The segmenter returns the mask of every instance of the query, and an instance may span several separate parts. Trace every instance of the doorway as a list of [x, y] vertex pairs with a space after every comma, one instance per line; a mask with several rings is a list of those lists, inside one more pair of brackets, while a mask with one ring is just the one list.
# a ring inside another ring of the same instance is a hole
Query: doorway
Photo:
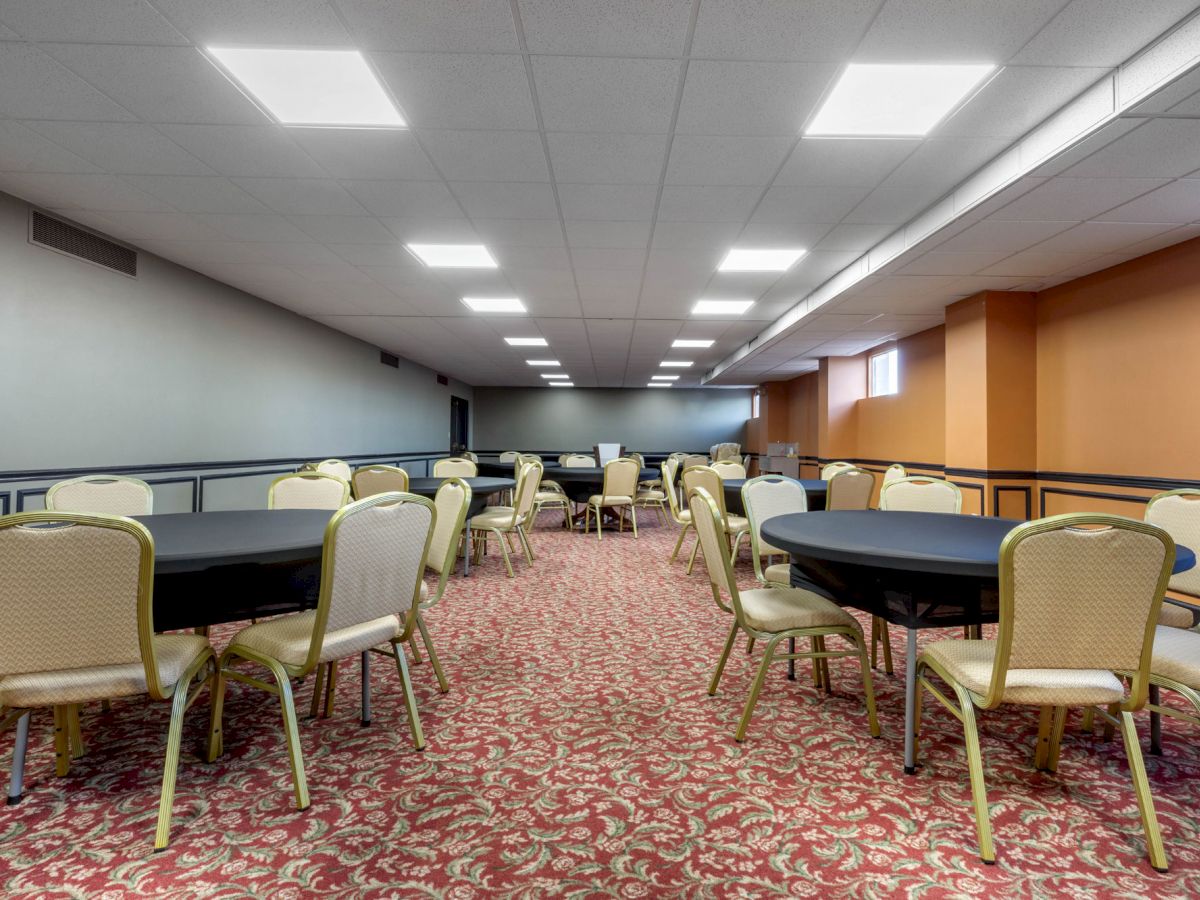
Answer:
[[456, 396], [451, 396], [450, 452], [456, 455], [468, 449], [469, 439], [469, 409], [467, 400]]

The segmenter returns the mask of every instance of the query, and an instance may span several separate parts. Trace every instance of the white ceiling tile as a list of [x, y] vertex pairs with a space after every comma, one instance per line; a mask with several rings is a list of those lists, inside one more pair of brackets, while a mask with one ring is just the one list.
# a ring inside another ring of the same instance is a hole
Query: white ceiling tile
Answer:
[[852, 51], [879, 6], [878, 0], [810, 0], [801, 4], [793, 0], [706, 0], [701, 6], [692, 46], [692, 56], [751, 60], [764, 59], [799, 61], [839, 61]]
[[339, 183], [348, 191], [373, 215], [402, 218], [430, 217], [435, 219], [460, 218], [463, 213], [454, 197], [442, 181], [348, 180]]
[[914, 151], [891, 174], [884, 183], [890, 186], [929, 188], [932, 200], [939, 194], [951, 188], [1009, 147], [1007, 140], [994, 138], [979, 139], [961, 138], [930, 138], [920, 142]]
[[682, 53], [692, 7], [692, 0], [607, 0], [603, 4], [591, 0], [518, 0], [528, 48], [532, 54], [572, 54], [606, 56], [677, 56]]
[[865, 252], [889, 234], [892, 229], [890, 225], [858, 224], [842, 224], [832, 229], [814, 249], [847, 252]]
[[568, 243], [572, 247], [597, 247], [632, 248], [645, 247], [649, 243], [651, 228], [649, 221], [643, 222], [627, 222], [623, 221], [599, 222], [569, 221], [565, 225]]
[[103, 4], [91, 0], [0, 0], [0, 20], [27, 40], [38, 42], [55, 41], [186, 44], [188, 39], [175, 28], [145, 0], [104, 0]]
[[1151, 223], [1085, 222], [1050, 238], [1038, 245], [1038, 250], [1070, 252], [1112, 253], [1176, 228], [1175, 224]]
[[121, 231], [120, 238], [133, 241], [149, 239], [188, 241], [217, 241], [225, 239], [223, 233], [192, 215], [170, 212], [115, 211], [106, 214], [108, 220]]
[[416, 128], [477, 129], [532, 129], [537, 127], [524, 64], [520, 56], [436, 53], [373, 53], [373, 57], [404, 112], [409, 124]]
[[337, 0], [337, 5], [356, 36], [358, 45], [367, 49], [430, 52], [517, 52], [520, 48], [508, 0], [457, 0], [453, 3], [429, 2], [425, 0]]
[[87, 209], [97, 211], [129, 210], [134, 211], [169, 211], [170, 207], [164, 202], [116, 176], [104, 174], [6, 174], [0, 177], [0, 188], [37, 204], [54, 209]]
[[1182, 119], [1154, 119], [1114, 141], [1064, 172], [1070, 176], [1127, 177], [1179, 177], [1200, 170], [1200, 120]]
[[462, 218], [452, 218], [436, 219], [421, 217], [417, 218], [385, 217], [381, 220], [403, 243], [477, 243], [479, 236], [468, 219]]
[[77, 120], [127, 121], [135, 119], [134, 115], [38, 48], [28, 44], [7, 43], [0, 54], [0, 115], [15, 118]]
[[397, 243], [395, 236], [377, 220], [371, 217], [359, 216], [308, 215], [291, 217], [291, 221], [312, 238], [324, 244], [343, 243], [376, 243], [393, 245]]
[[1092, 252], [1080, 253], [1042, 250], [1038, 246], [1013, 255], [982, 270], [979, 274], [990, 275], [1033, 277], [1049, 276], [1071, 267], [1078, 266], [1098, 255]]
[[158, 130], [216, 171], [226, 176], [269, 177], [318, 177], [324, 174], [320, 166], [289, 137], [301, 129], [285, 129], [275, 125], [212, 125], [169, 124], [155, 126]]
[[640, 185], [564, 184], [559, 186], [559, 196], [564, 219], [570, 221], [644, 221], [653, 215], [657, 188]]
[[[1038, 219], [1061, 218], [1089, 219], [1123, 204], [1166, 183], [1165, 179], [1117, 179], [1056, 177], [1050, 179], [991, 215], [996, 219]], [[1145, 221], [1138, 219], [1117, 219], [1117, 221]]]
[[45, 137], [113, 174], [149, 174], [190, 175], [215, 174], [212, 169], [150, 126], [132, 123], [63, 122], [33, 122], [29, 125]]
[[684, 135], [679, 133], [672, 141], [671, 156], [666, 178], [667, 184], [714, 185], [768, 185], [795, 142], [793, 136], [762, 136], [756, 137]]
[[298, 128], [293, 130], [292, 138], [332, 177], [342, 179], [377, 179], [436, 180], [438, 175], [411, 132], [388, 129], [360, 129]]
[[[736, 243], [741, 246], [778, 247], [799, 247], [807, 249], [813, 248], [835, 225], [828, 223], [784, 223], [750, 222], [745, 227]], [[799, 264], [805, 264], [803, 257]]]
[[658, 217], [660, 221], [690, 222], [743, 220], [749, 216], [762, 193], [762, 188], [757, 186], [715, 185], [709, 186], [687, 185], [666, 185], [663, 189]]
[[310, 242], [306, 243], [275, 243], [263, 242], [252, 246], [259, 257], [267, 262], [295, 267], [304, 265], [341, 264], [342, 262], [334, 253], [322, 245]]
[[921, 146], [921, 142], [906, 140], [854, 140], [807, 138], [799, 141], [774, 183], [783, 186], [829, 186], [874, 187]]
[[845, 221], [849, 223], [862, 223], [900, 225], [914, 217], [931, 205], [930, 195], [927, 191], [915, 188], [881, 186], [873, 191], [847, 215]]
[[386, 267], [411, 266], [418, 263], [394, 236], [390, 243], [376, 244], [355, 243], [351, 244], [331, 243], [326, 244], [339, 258], [355, 266], [369, 266]]
[[535, 57], [531, 60], [544, 126], [547, 131], [568, 131], [646, 133], [666, 133], [669, 129], [679, 73], [679, 63], [673, 60], [556, 57]]
[[640, 272], [646, 259], [646, 251], [642, 249], [602, 248], [574, 248], [570, 254], [576, 269], [634, 269]]
[[98, 167], [43, 137], [32, 129], [13, 121], [0, 121], [0, 172], [63, 173], [94, 173], [100, 171]]
[[977, 273], [1008, 255], [1006, 251], [966, 251], [960, 252], [935, 250], [925, 253], [898, 270], [899, 275], [968, 275]]
[[1002, 251], [1017, 252], [1072, 227], [1076, 223], [1069, 221], [1005, 221], [985, 220], [966, 229], [940, 245], [938, 249], [944, 251]]
[[1007, 0], [1003, 3], [986, 0], [887, 0], [854, 53], [858, 61], [915, 62], [1005, 62], [1028, 42], [1063, 6], [1063, 0]]
[[541, 138], [536, 132], [512, 131], [473, 131], [434, 130], [420, 132], [421, 142], [443, 177], [451, 181], [549, 181], [549, 173]]
[[[1098, 221], [1160, 223], [1177, 223], [1182, 224], [1200, 221], [1200, 179], [1183, 179], [1171, 183], [1096, 217]], [[1126, 179], [1117, 183], [1126, 184]], [[1151, 180], [1138, 179], [1143, 182]]]
[[1008, 67], [1002, 70], [952, 116], [936, 127], [934, 133], [940, 137], [959, 137], [970, 138], [993, 137], [1014, 139], [1025, 134], [1076, 95], [1099, 80], [1108, 70], [1093, 68], [1042, 67]]
[[510, 267], [553, 269], [560, 269], [564, 271], [571, 271], [571, 260], [564, 245], [556, 247], [535, 247], [504, 245], [491, 248], [502, 269], [506, 270]]
[[1132, 244], [1122, 247], [1119, 253], [1135, 256], [1151, 253], [1164, 248], [1186, 240], [1190, 240], [1200, 235], [1200, 225], [1186, 225], [1171, 229]]
[[228, 239], [237, 241], [254, 242], [303, 242], [309, 240], [309, 236], [290, 222], [280, 216], [272, 214], [202, 214], [194, 216], [197, 220], [218, 231]]
[[561, 183], [657, 184], [661, 174], [667, 143], [666, 135], [620, 134], [551, 132], [546, 135], [556, 182]]
[[267, 262], [259, 252], [260, 245], [246, 244], [238, 242], [179, 241], [159, 239], [141, 239], [138, 244], [143, 248], [172, 261], [190, 266], [202, 263], [229, 264]]
[[1013, 63], [1023, 65], [1054, 65], [1115, 67], [1130, 57], [1130, 47], [1141, 47], [1149, 43], [1176, 22], [1195, 11], [1195, 0], [1157, 0], [1153, 3], [1132, 4], [1126, 0], [1073, 0], [1012, 59]]
[[682, 134], [753, 135], [799, 135], [806, 120], [836, 73], [837, 67], [830, 64], [757, 62], [693, 60], [689, 66], [676, 130]]
[[90, 83], [145, 121], [159, 123], [261, 124], [268, 121], [263, 113], [244, 95], [195, 47], [125, 46], [89, 44], [44, 44], [43, 48]]
[[753, 216], [753, 221], [765, 223], [820, 223], [837, 222], [853, 209], [869, 192], [869, 188], [853, 187], [810, 187], [773, 187], [769, 189]]
[[488, 218], [520, 218], [543, 219], [557, 216], [557, 211], [552, 190], [548, 184], [502, 182], [497, 183], [481, 182], [456, 182], [449, 185], [469, 216]]
[[273, 178], [236, 178], [235, 183], [276, 212], [286, 215], [363, 215], [367, 212], [350, 194], [335, 181], [328, 179]]
[[667, 222], [660, 219], [655, 224], [653, 239], [653, 247], [660, 249], [678, 249], [727, 248], [733, 244], [741, 231], [740, 222]]
[[350, 45], [350, 38], [330, 4], [322, 0], [204, 0], [154, 0], [156, 6], [196, 43], [204, 45], [238, 44], [245, 45]]
[[565, 246], [562, 224], [556, 219], [474, 219], [475, 229], [482, 240], [492, 248], [506, 246], [540, 248], [560, 248]]
[[206, 213], [266, 213], [271, 211], [231, 180], [219, 177], [156, 175], [134, 175], [126, 177], [126, 181], [159, 198], [181, 212]]

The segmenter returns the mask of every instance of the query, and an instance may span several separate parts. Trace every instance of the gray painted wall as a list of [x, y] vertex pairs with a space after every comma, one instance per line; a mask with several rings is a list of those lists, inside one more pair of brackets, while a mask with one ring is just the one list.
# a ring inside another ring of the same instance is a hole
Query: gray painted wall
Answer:
[[706, 450], [713, 444], [726, 441], [744, 442], [744, 426], [751, 413], [751, 391], [738, 389], [683, 389], [475, 388], [476, 403], [474, 446], [485, 450], [584, 450], [601, 441], [622, 441], [630, 451]]
[[439, 386], [432, 371], [402, 360], [399, 371], [379, 364], [379, 349], [148, 253], [140, 253], [138, 278], [132, 279], [27, 243], [27, 204], [0, 193], [0, 385], [0, 471], [292, 457], [311, 458], [373, 453], [440, 450], [449, 447], [450, 393], [474, 400], [471, 387], [453, 382]]

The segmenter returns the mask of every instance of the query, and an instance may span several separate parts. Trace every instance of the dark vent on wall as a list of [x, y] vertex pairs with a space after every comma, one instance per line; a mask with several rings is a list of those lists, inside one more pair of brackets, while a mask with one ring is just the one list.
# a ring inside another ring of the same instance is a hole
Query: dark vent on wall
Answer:
[[381, 363], [392, 368], [399, 368], [399, 357], [381, 350], [380, 357]]
[[67, 222], [57, 219], [35, 210], [31, 210], [30, 229], [30, 241], [37, 245], [96, 264], [130, 277], [137, 277], [137, 253], [131, 249]]
[[444, 386], [448, 384], [448, 377], [441, 374], [437, 374], [437, 383]]

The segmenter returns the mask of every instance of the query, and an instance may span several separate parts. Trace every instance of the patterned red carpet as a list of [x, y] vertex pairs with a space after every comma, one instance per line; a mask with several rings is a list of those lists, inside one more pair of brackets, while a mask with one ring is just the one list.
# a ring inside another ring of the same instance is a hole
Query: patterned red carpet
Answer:
[[[459, 578], [428, 620], [453, 688], [438, 695], [429, 663], [413, 668], [429, 750], [413, 753], [393, 668], [375, 665], [375, 721], [369, 729], [358, 726], [358, 668], [345, 664], [335, 716], [301, 723], [313, 806], [294, 811], [279, 715], [269, 696], [232, 684], [226, 706], [226, 755], [213, 766], [199, 761], [208, 705], [201, 699], [186, 728], [170, 849], [150, 852], [168, 709], [125, 700], [106, 715], [94, 704], [83, 718], [89, 752], [63, 780], [54, 777], [49, 712], [35, 717], [24, 803], [0, 811], [0, 890], [7, 896], [328, 896], [509, 897], [1021, 896], [1176, 897], [1200, 895], [1200, 748], [1185, 724], [1166, 721], [1164, 757], [1146, 757], [1171, 864], [1166, 876], [1149, 869], [1122, 747], [1082, 735], [1072, 717], [1057, 776], [1032, 770], [1036, 715], [1007, 711], [982, 716], [983, 743], [999, 860], [992, 868], [978, 862], [960, 727], [932, 701], [927, 708], [924, 766], [912, 779], [901, 774], [902, 682], [880, 674], [876, 682], [884, 737], [872, 741], [852, 663], [833, 660], [834, 696], [819, 696], [803, 668], [796, 683], [787, 681], [785, 663], [770, 674], [745, 745], [731, 739], [753, 673], [745, 652], [736, 652], [716, 698], [705, 694], [729, 621], [713, 606], [706, 578], [665, 564], [675, 530], [647, 524], [639, 539], [607, 533], [602, 543], [560, 531], [549, 512], [534, 537], [537, 562], [510, 580], [494, 554], [468, 579]], [[0, 737], [0, 765], [8, 770], [12, 732]], [[312, 679], [298, 690], [297, 704], [307, 709]], [[753, 581], [743, 556], [742, 582]]]

